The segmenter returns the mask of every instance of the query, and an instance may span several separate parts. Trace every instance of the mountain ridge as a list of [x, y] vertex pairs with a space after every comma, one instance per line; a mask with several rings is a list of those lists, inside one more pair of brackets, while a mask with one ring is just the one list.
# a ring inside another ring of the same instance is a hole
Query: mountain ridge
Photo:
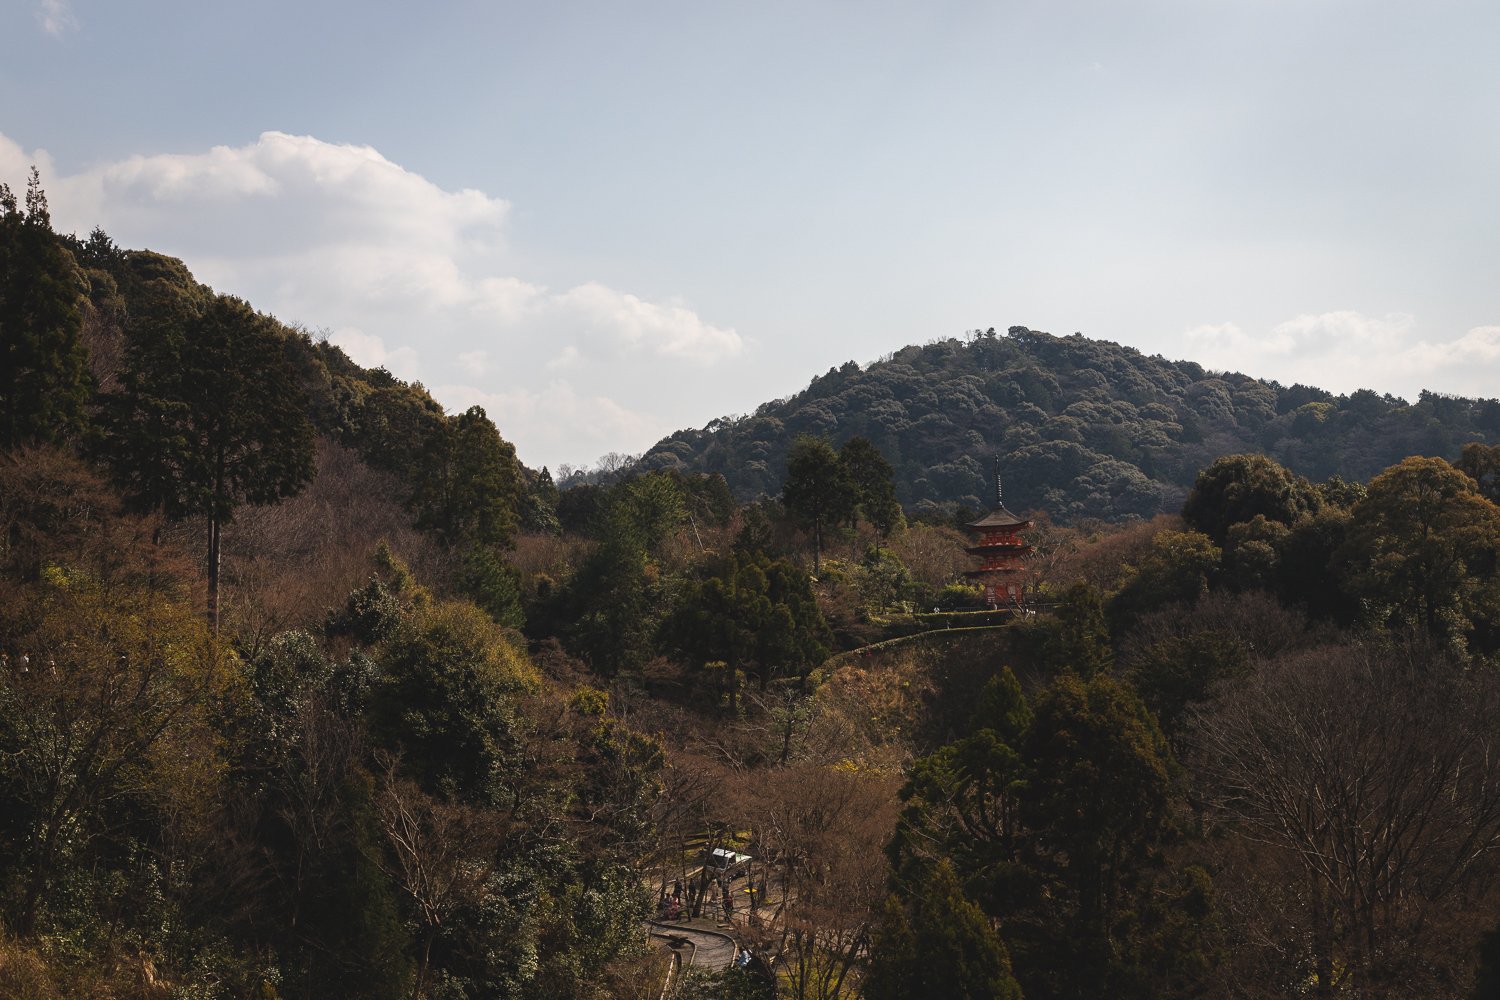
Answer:
[[898, 499], [911, 510], [983, 505], [993, 489], [990, 456], [999, 455], [1008, 494], [1022, 507], [1045, 509], [1058, 520], [1117, 519], [1177, 510], [1197, 471], [1222, 454], [1261, 451], [1307, 478], [1365, 480], [1404, 456], [1419, 453], [1454, 458], [1465, 442], [1493, 442], [1500, 433], [1500, 401], [1423, 392], [1415, 403], [1365, 389], [1342, 395], [1299, 383], [1289, 386], [1237, 372], [1221, 372], [1076, 333], [1062, 337], [1017, 326], [1000, 335], [992, 329], [905, 347], [863, 367], [851, 361], [814, 378], [802, 392], [763, 404], [752, 414], [722, 418], [666, 436], [640, 458], [638, 468], [722, 473], [740, 500], [778, 493], [786, 451], [799, 434], [828, 437], [835, 445], [856, 435], [870, 439], [896, 469]]

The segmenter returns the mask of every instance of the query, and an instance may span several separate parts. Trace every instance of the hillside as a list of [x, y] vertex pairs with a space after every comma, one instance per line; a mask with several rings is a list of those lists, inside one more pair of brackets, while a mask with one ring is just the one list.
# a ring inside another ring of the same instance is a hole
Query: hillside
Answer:
[[1237, 373], [1212, 372], [1190, 361], [1168, 361], [1112, 342], [1013, 328], [1004, 336], [989, 332], [908, 347], [863, 368], [852, 361], [813, 380], [807, 389], [787, 399], [768, 402], [749, 415], [723, 417], [698, 430], [682, 430], [657, 443], [642, 459], [642, 468], [722, 473], [739, 499], [779, 492], [787, 449], [798, 434], [826, 436], [836, 444], [858, 434], [871, 440], [896, 468], [898, 498], [910, 509], [957, 503], [978, 508], [990, 494], [990, 457], [1000, 453], [1008, 498], [1019, 508], [1042, 508], [1060, 520], [1144, 516], [1177, 511], [1198, 470], [1220, 455], [1259, 450], [1311, 480], [1341, 477], [1362, 482], [1407, 454], [1455, 456], [1465, 442], [1494, 440], [1500, 433], [1500, 402], [1424, 394], [1414, 403], [1364, 390], [1341, 396], [1300, 384], [1289, 387]]
[[[0, 184], [0, 382], [0, 997], [599, 1000], [950, 997], [1273, 998], [1295, 993], [1469, 1000], [1497, 980], [1500, 898], [1500, 772], [1492, 726], [1500, 705], [1500, 446], [1465, 445], [1459, 462], [1410, 456], [1365, 482], [1316, 488], [1264, 456], [1233, 454], [1205, 463], [1178, 513], [1113, 525], [1035, 524], [1021, 581], [1030, 608], [979, 610], [963, 532], [895, 515], [893, 470], [863, 437], [833, 447], [795, 433], [868, 434], [894, 458], [918, 507], [980, 499], [996, 441], [1009, 461], [1008, 498], [1067, 515], [1149, 513], [1181, 493], [1198, 455], [1265, 446], [1317, 476], [1341, 469], [1355, 478], [1394, 450], [1445, 451], [1491, 430], [1500, 404], [1426, 396], [1413, 405], [1363, 392], [1341, 399], [1144, 357], [1115, 345], [1022, 331], [933, 344], [820, 378], [801, 396], [667, 443], [647, 460], [560, 493], [545, 472], [529, 473], [480, 408], [449, 416], [428, 394], [196, 282], [178, 259], [53, 234], [36, 181], [23, 212]], [[709, 924], [757, 957], [750, 970], [666, 978], [684, 934]], [[792, 480], [783, 503], [737, 505], [723, 476], [678, 471], [712, 457], [749, 493]], [[1386, 857], [1378, 906], [1368, 897], [1367, 858]], [[719, 850], [751, 859], [725, 872]]]

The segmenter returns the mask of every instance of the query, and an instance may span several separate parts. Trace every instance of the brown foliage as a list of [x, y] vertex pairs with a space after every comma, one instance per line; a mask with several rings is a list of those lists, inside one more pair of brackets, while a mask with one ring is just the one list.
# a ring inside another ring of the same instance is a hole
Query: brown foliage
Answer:
[[434, 542], [411, 527], [409, 516], [397, 501], [401, 489], [391, 476], [369, 468], [351, 451], [325, 438], [319, 441], [315, 479], [299, 495], [274, 506], [244, 508], [225, 532], [225, 567], [222, 585], [226, 621], [252, 652], [272, 636], [291, 628], [312, 627], [377, 569], [374, 557], [379, 542], [384, 539], [411, 567], [419, 579], [441, 585], [451, 571], [451, 558]]
[[1060, 553], [1054, 570], [1054, 585], [1059, 588], [1078, 582], [1086, 583], [1103, 594], [1109, 594], [1121, 585], [1127, 567], [1140, 563], [1151, 549], [1153, 540], [1163, 531], [1184, 531], [1180, 517], [1173, 515], [1160, 515], [1148, 521], [1098, 528], [1080, 535], [1075, 545]]
[[85, 577], [107, 592], [122, 587], [143, 587], [159, 593], [179, 593], [193, 576], [193, 563], [174, 544], [160, 545], [162, 525], [157, 517], [128, 514], [104, 478], [68, 452], [42, 447], [17, 449], [0, 457], [0, 573], [15, 582], [36, 581], [47, 568]]
[[[1279, 891], [1263, 893], [1265, 911], [1247, 914], [1248, 938], [1273, 941], [1288, 964], [1275, 979], [1313, 979], [1321, 996], [1351, 988], [1362, 996], [1452, 996], [1480, 928], [1493, 923], [1489, 901], [1500, 883], [1500, 757], [1494, 753], [1493, 721], [1500, 708], [1500, 677], [1445, 661], [1425, 650], [1347, 646], [1316, 649], [1262, 663], [1252, 678], [1225, 694], [1217, 708], [1199, 717], [1194, 736], [1201, 795], [1210, 806], [1211, 832], [1229, 839], [1224, 861], [1253, 866], [1239, 876], [1247, 882], [1280, 870]], [[1262, 946], [1262, 958], [1277, 951]]]
[[858, 994], [857, 966], [863, 958], [886, 891], [891, 870], [883, 848], [896, 827], [898, 774], [805, 763], [757, 774], [752, 786], [757, 854], [772, 860], [781, 877], [781, 904], [771, 918], [778, 929], [788, 992], [801, 1000], [833, 1000]]
[[895, 533], [885, 545], [905, 566], [913, 579], [938, 589], [970, 567], [972, 561], [964, 550], [966, 539], [962, 533], [952, 527], [912, 524], [903, 531]]

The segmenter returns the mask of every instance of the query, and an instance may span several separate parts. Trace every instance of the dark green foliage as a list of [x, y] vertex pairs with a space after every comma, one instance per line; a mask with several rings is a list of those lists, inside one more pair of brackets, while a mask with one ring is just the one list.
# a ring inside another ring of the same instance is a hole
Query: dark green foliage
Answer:
[[735, 967], [717, 973], [701, 968], [688, 967], [670, 996], [670, 1000], [775, 1000], [775, 988], [770, 980], [753, 972]]
[[1069, 671], [1040, 693], [1029, 710], [1015, 680], [1006, 670], [984, 692], [970, 732], [914, 765], [892, 851], [898, 873], [909, 879], [947, 857], [987, 915], [998, 921], [1027, 997], [1154, 997], [1162, 976], [1196, 984], [1211, 967], [1206, 950], [1212, 919], [1182, 920], [1176, 909], [1192, 900], [1211, 910], [1211, 892], [1200, 873], [1171, 871], [1162, 851], [1176, 836], [1169, 806], [1171, 754], [1153, 718], [1127, 686], [1103, 674], [1086, 681]]
[[902, 513], [900, 505], [896, 499], [892, 467], [868, 439], [861, 437], [854, 437], [845, 442], [839, 451], [838, 461], [844, 478], [852, 492], [859, 516], [874, 527], [879, 538], [887, 536], [902, 523]]
[[819, 572], [825, 532], [848, 522], [854, 517], [857, 501], [857, 495], [837, 454], [825, 439], [803, 436], [794, 441], [787, 457], [786, 481], [782, 491], [782, 503], [795, 522], [813, 533], [815, 573]]
[[1317, 509], [1320, 498], [1317, 492], [1305, 479], [1295, 476], [1267, 457], [1255, 453], [1221, 457], [1199, 474], [1182, 510], [1183, 519], [1190, 527], [1207, 535], [1220, 547], [1228, 538], [1231, 526], [1258, 517], [1288, 526]]
[[1312, 617], [1346, 627], [1354, 625], [1364, 611], [1360, 601], [1351, 591], [1336, 557], [1348, 537], [1350, 519], [1348, 510], [1328, 506], [1318, 514], [1299, 523], [1291, 529], [1282, 542], [1278, 555], [1276, 592], [1289, 606], [1302, 608]]
[[1234, 373], [1211, 373], [1190, 362], [1172, 362], [1108, 342], [1077, 336], [1057, 337], [1015, 326], [1005, 336], [942, 340], [905, 348], [862, 369], [852, 363], [813, 380], [806, 390], [788, 399], [765, 404], [752, 415], [713, 421], [702, 429], [677, 431], [650, 450], [641, 462], [723, 474], [741, 500], [780, 493], [784, 463], [797, 435], [811, 434], [839, 444], [856, 436], [866, 438], [893, 464], [897, 498], [912, 512], [952, 504], [986, 507], [992, 489], [979, 457], [999, 447], [1004, 457], [1007, 494], [1016, 510], [1042, 508], [1060, 523], [1081, 518], [1145, 517], [1176, 510], [1202, 468], [1224, 453], [1262, 451], [1300, 476], [1364, 481], [1408, 453], [1456, 455], [1461, 445], [1500, 434], [1500, 405], [1424, 394], [1414, 404], [1365, 390], [1341, 397], [1301, 385], [1286, 387]]
[[1095, 588], [1081, 582], [1068, 588], [1058, 599], [1054, 617], [1047, 623], [1051, 631], [1046, 644], [1047, 663], [1054, 671], [1071, 670], [1085, 679], [1113, 669], [1113, 655], [1101, 596]]
[[518, 514], [521, 528], [526, 531], [552, 535], [560, 534], [562, 530], [557, 511], [560, 495], [547, 468], [543, 467], [540, 471], [531, 477], [521, 498]]
[[723, 527], [728, 525], [734, 514], [736, 506], [726, 481], [720, 473], [679, 475], [678, 479], [684, 492], [690, 517], [712, 526]]
[[[674, 477], [661, 473], [652, 473], [623, 482], [609, 490], [603, 510], [596, 517], [602, 539], [558, 597], [552, 613], [564, 622], [563, 631], [571, 649], [601, 675], [610, 676], [640, 667], [653, 654], [656, 630], [665, 612], [663, 587], [653, 551], [678, 528], [686, 515], [682, 493]], [[563, 494], [564, 499], [576, 491], [590, 487], [578, 487]]]
[[888, 900], [882, 921], [871, 944], [871, 954], [863, 992], [867, 1000], [911, 1000], [941, 997], [956, 1000], [1021, 1000], [1021, 989], [1011, 974], [1009, 958], [1004, 945], [979, 907], [966, 898], [951, 866], [945, 860], [932, 867], [920, 883], [906, 888], [905, 905], [895, 897]]
[[484, 611], [498, 624], [518, 630], [524, 627], [525, 620], [521, 602], [521, 586], [519, 573], [495, 553], [491, 547], [477, 546], [465, 553], [462, 565], [455, 580], [458, 589]]
[[652, 827], [650, 812], [661, 791], [662, 774], [666, 764], [665, 751], [658, 739], [632, 730], [608, 714], [608, 693], [586, 688], [575, 694], [571, 704], [578, 718], [579, 762], [585, 766], [585, 776], [578, 789], [578, 809], [589, 818], [588, 839], [620, 853], [637, 853], [650, 849], [648, 840]]
[[1481, 495], [1492, 502], [1500, 501], [1500, 445], [1488, 445], [1475, 442], [1464, 445], [1459, 461], [1454, 463], [1457, 468], [1475, 482]]
[[1028, 781], [1021, 802], [1022, 823], [1044, 834], [1031, 842], [1030, 860], [1048, 888], [1045, 897], [1053, 932], [1028, 941], [1032, 973], [1055, 984], [1050, 993], [1061, 996], [1151, 996], [1150, 969], [1139, 967], [1139, 941], [1134, 939], [1137, 908], [1152, 904], [1152, 865], [1171, 828], [1167, 807], [1170, 753], [1153, 719], [1128, 688], [1104, 676], [1086, 683], [1065, 674], [1038, 698], [1023, 750], [1028, 766]]
[[381, 370], [377, 369], [370, 385], [353, 384], [346, 387], [354, 396], [350, 401], [351, 425], [344, 433], [346, 443], [353, 445], [373, 467], [401, 475], [411, 475], [417, 470], [425, 469], [429, 460], [431, 443], [443, 434], [447, 420], [441, 406], [418, 385], [409, 385], [393, 378], [380, 379]]
[[1330, 508], [1346, 510], [1366, 496], [1366, 486], [1362, 483], [1348, 481], [1335, 474], [1325, 482], [1317, 485], [1316, 489], [1321, 499], [1324, 511]]
[[1138, 650], [1133, 658], [1132, 680], [1143, 701], [1170, 736], [1180, 731], [1190, 706], [1206, 701], [1215, 684], [1242, 674], [1247, 666], [1247, 652], [1236, 636], [1214, 631], [1198, 631], [1187, 634], [1167, 637]]
[[562, 491], [557, 502], [557, 516], [563, 531], [575, 534], [592, 535], [599, 527], [606, 503], [607, 489], [591, 484], [581, 484]]
[[422, 471], [410, 504], [418, 526], [432, 530], [450, 546], [506, 547], [511, 542], [516, 526], [516, 510], [520, 497], [520, 473], [513, 446], [503, 440], [481, 407], [476, 406], [444, 422], [440, 430], [428, 437], [427, 451], [420, 466]]
[[52, 230], [45, 196], [33, 167], [22, 211], [9, 187], [0, 183], [0, 451], [23, 444], [61, 441], [76, 437], [83, 429], [90, 390], [86, 352], [79, 339], [87, 284], [73, 257]]
[[1490, 634], [1500, 621], [1500, 590], [1496, 589], [1497, 555], [1500, 551], [1500, 509], [1480, 494], [1477, 482], [1440, 459], [1412, 457], [1393, 467], [1371, 481], [1368, 494], [1351, 512], [1347, 539], [1338, 554], [1350, 590], [1364, 599], [1382, 624], [1398, 628], [1414, 628], [1460, 648], [1475, 638], [1490, 649], [1495, 638]]
[[651, 655], [654, 635], [661, 615], [660, 580], [652, 573], [645, 550], [626, 539], [612, 538], [604, 541], [575, 573], [559, 600], [565, 610], [565, 638], [570, 649], [587, 661], [596, 672], [607, 677], [641, 667]]
[[164, 512], [169, 517], [206, 516], [210, 526], [208, 560], [209, 622], [217, 628], [220, 534], [241, 504], [266, 505], [294, 495], [313, 477], [314, 437], [305, 397], [287, 354], [288, 336], [276, 324], [237, 299], [219, 295], [195, 312], [190, 303], [168, 310], [159, 324], [145, 322], [135, 325], [120, 393], [109, 399], [105, 453], [122, 485], [140, 507]]
[[518, 766], [520, 733], [513, 700], [525, 684], [516, 655], [484, 615], [467, 605], [439, 605], [421, 614], [398, 630], [380, 652], [381, 678], [373, 694], [372, 731], [377, 744], [402, 755], [407, 769], [429, 794], [455, 797], [478, 805], [503, 803]]
[[239, 299], [219, 296], [178, 325], [135, 327], [121, 395], [111, 403], [107, 454], [123, 486], [145, 507], [163, 509], [171, 518], [201, 513], [228, 524], [240, 503], [269, 504], [295, 494], [312, 476], [313, 434], [303, 395], [285, 354], [286, 336], [271, 319], [258, 315]]
[[1230, 526], [1223, 550], [1223, 582], [1231, 588], [1239, 590], [1265, 589], [1274, 590], [1280, 578], [1280, 561], [1290, 530], [1283, 522], [1267, 519], [1263, 514], [1257, 514], [1250, 520], [1237, 523]]
[[969, 733], [915, 762], [901, 798], [906, 803], [892, 848], [893, 861], [899, 870], [935, 856], [949, 858], [968, 876], [994, 893], [1023, 891], [1030, 881], [1016, 863], [1020, 830], [1016, 821], [1020, 793], [1025, 777], [1024, 762], [1016, 748], [1031, 725], [1031, 712], [1014, 676], [1007, 667], [985, 687]]
[[704, 579], [687, 587], [664, 628], [667, 643], [682, 657], [698, 667], [717, 661], [759, 676], [763, 688], [776, 674], [803, 674], [827, 658], [829, 634], [804, 572], [782, 560], [773, 560], [763, 554], [735, 552], [711, 567]]
[[402, 622], [403, 611], [400, 601], [378, 578], [372, 578], [369, 583], [351, 593], [342, 608], [331, 610], [326, 617], [324, 628], [329, 637], [346, 638], [360, 646], [372, 646], [390, 636]]
[[1206, 535], [1195, 532], [1163, 531], [1155, 537], [1147, 554], [1133, 569], [1122, 588], [1111, 598], [1110, 617], [1124, 621], [1170, 604], [1192, 604], [1216, 582], [1220, 571], [1221, 552]]
[[396, 1000], [410, 995], [413, 964], [409, 956], [409, 936], [400, 919], [395, 889], [375, 861], [383, 849], [370, 801], [372, 781], [366, 773], [351, 773], [339, 788], [329, 829], [322, 832], [320, 841], [299, 845], [301, 870], [285, 873], [296, 889], [290, 904], [298, 917], [293, 936], [286, 944], [284, 997], [310, 1000], [326, 997], [342, 1000]]

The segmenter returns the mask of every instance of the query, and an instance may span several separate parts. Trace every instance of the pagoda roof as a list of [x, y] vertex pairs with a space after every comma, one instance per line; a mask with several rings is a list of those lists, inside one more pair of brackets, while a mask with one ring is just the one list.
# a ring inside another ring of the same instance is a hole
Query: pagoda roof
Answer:
[[980, 520], [968, 523], [968, 527], [980, 529], [1019, 526], [1029, 524], [1029, 520], [1017, 516], [1001, 504]]

